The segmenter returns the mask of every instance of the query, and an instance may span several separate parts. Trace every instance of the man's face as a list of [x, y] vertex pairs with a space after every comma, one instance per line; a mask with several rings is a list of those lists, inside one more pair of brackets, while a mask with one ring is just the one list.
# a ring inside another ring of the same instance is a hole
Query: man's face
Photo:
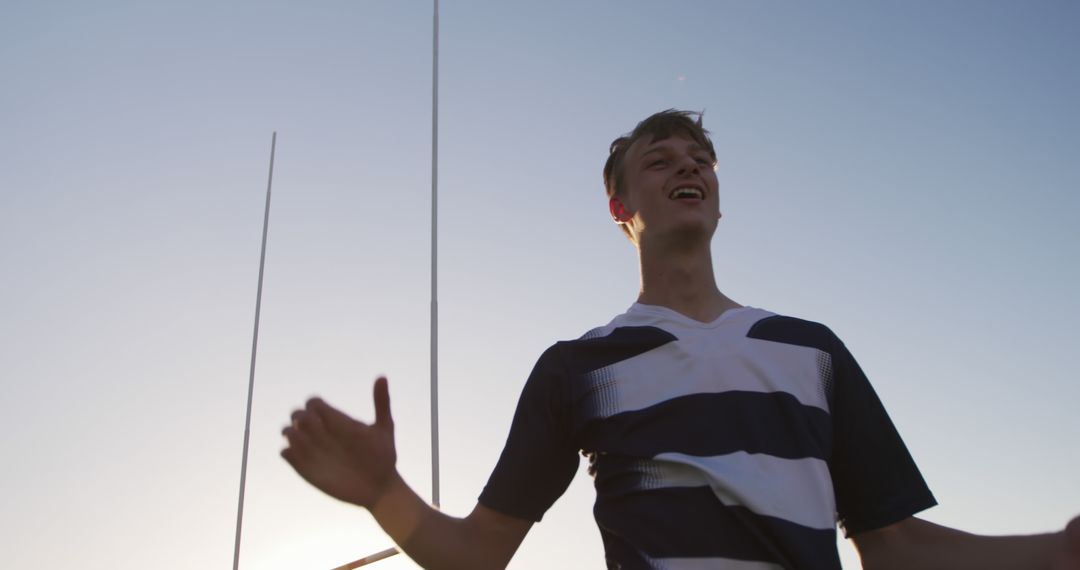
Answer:
[[718, 184], [713, 161], [708, 151], [690, 138], [676, 135], [662, 140], [639, 139], [630, 146], [623, 167], [623, 188], [620, 197], [626, 209], [635, 216], [626, 224], [639, 245], [645, 239], [654, 239], [666, 236], [671, 237], [682, 234], [710, 239], [716, 228], [719, 217]]

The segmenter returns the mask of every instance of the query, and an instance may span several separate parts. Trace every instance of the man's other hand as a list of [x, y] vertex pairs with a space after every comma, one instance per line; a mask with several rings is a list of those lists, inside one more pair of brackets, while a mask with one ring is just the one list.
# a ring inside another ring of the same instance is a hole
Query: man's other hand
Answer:
[[281, 431], [289, 443], [280, 454], [305, 480], [324, 492], [338, 499], [370, 509], [380, 498], [395, 475], [396, 454], [387, 379], [380, 377], [374, 385], [375, 420], [372, 425], [355, 420], [318, 398], [313, 398], [301, 409], [292, 414], [290, 424]]

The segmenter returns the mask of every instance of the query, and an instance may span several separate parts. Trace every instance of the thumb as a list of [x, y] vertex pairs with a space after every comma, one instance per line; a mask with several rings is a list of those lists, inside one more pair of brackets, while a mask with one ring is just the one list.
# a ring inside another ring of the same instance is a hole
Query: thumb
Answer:
[[393, 428], [393, 421], [390, 406], [390, 400], [388, 386], [388, 380], [384, 377], [379, 377], [374, 384], [375, 425], [389, 428]]

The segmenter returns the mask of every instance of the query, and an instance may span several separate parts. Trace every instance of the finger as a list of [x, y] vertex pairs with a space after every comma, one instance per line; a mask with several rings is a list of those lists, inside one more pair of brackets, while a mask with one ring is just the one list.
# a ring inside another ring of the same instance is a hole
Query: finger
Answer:
[[280, 455], [295, 471], [303, 476], [308, 464], [308, 456], [302, 453], [295, 447], [287, 447], [281, 450]]
[[313, 449], [313, 445], [307, 436], [300, 430], [291, 425], [285, 427], [282, 431], [282, 435], [287, 439], [287, 446], [285, 450], [295, 459], [300, 459], [308, 457]]
[[291, 415], [292, 425], [303, 432], [316, 443], [324, 441], [327, 439], [326, 429], [320, 417], [317, 413], [305, 409], [296, 411]]
[[393, 421], [391, 413], [389, 392], [388, 387], [388, 380], [384, 377], [379, 377], [374, 384], [375, 424], [379, 426], [393, 428]]

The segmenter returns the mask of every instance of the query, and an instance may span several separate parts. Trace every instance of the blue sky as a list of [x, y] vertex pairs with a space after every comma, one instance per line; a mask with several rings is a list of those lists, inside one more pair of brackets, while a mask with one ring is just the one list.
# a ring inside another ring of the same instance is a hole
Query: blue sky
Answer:
[[[469, 511], [500, 451], [522, 383], [543, 348], [606, 322], [633, 302], [638, 287], [633, 248], [607, 218], [600, 173], [610, 141], [653, 111], [671, 107], [703, 110], [718, 150], [723, 218], [713, 245], [720, 289], [741, 303], [824, 322], [842, 337], [867, 371], [940, 502], [926, 517], [973, 532], [1026, 533], [1057, 529], [1080, 510], [1076, 369], [1079, 189], [1080, 7], [1071, 2], [951, 1], [947, 2], [835, 2], [814, 5], [773, 2], [444, 2], [440, 10], [440, 350], [443, 507], [460, 516]], [[230, 564], [270, 132], [279, 132], [253, 421], [242, 566], [246, 568], [329, 568], [390, 545], [368, 516], [310, 489], [277, 455], [288, 413], [317, 393], [361, 418], [371, 418], [370, 383], [381, 372], [390, 376], [402, 474], [423, 493], [429, 492], [428, 343], [431, 104], [431, 5], [417, 2], [11, 2], [0, 7], [0, 302], [1, 453], [6, 501], [0, 521], [0, 560], [10, 568], [206, 568]], [[529, 535], [511, 568], [602, 567], [602, 550], [591, 517], [591, 482], [583, 471], [568, 493]], [[381, 568], [415, 567], [399, 556]], [[859, 567], [847, 546], [844, 567]]]

